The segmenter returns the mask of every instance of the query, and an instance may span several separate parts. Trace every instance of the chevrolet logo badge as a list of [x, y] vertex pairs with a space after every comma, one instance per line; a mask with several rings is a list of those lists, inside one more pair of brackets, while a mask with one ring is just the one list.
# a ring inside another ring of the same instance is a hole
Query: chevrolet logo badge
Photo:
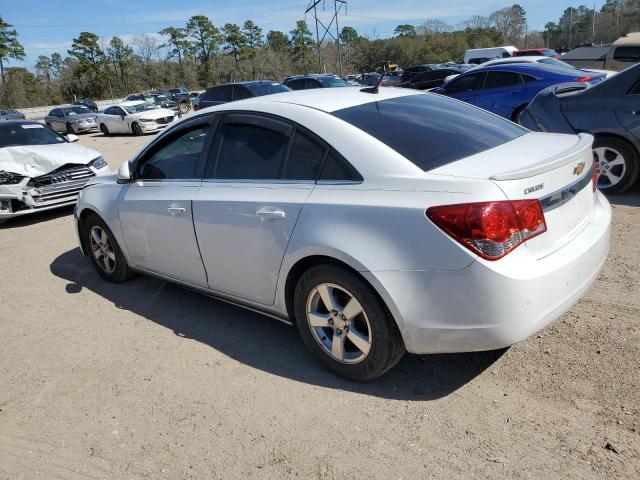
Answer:
[[573, 170], [573, 174], [578, 176], [583, 172], [585, 168], [585, 164], [584, 162], [580, 162], [575, 166]]

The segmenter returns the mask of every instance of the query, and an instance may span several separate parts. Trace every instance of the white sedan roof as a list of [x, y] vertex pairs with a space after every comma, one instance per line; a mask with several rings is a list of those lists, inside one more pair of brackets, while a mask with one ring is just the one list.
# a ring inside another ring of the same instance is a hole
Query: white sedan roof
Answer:
[[149, 103], [143, 100], [135, 100], [133, 101], [128, 101], [112, 105], [110, 106], [116, 106], [123, 107], [139, 105], [142, 104], [147, 103]]

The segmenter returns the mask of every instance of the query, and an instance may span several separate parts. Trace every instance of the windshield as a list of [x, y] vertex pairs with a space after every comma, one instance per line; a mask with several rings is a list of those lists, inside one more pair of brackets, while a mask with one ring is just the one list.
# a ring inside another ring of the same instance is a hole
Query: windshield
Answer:
[[129, 114], [138, 113], [151, 110], [157, 109], [157, 106], [151, 103], [147, 102], [135, 105], [123, 106], [124, 110]]
[[433, 94], [416, 94], [362, 104], [333, 112], [333, 115], [357, 127], [388, 146], [425, 171], [430, 170], [495, 147], [525, 134], [527, 130], [507, 120], [480, 109]]
[[291, 91], [291, 89], [274, 81], [273, 83], [269, 83], [249, 84], [243, 85], [255, 96], [260, 96]]
[[322, 77], [317, 79], [323, 86], [328, 87], [346, 87], [350, 86], [347, 82], [339, 78], [331, 77]]
[[32, 145], [43, 145], [63, 143], [67, 141], [62, 136], [41, 124], [20, 124], [4, 125], [0, 124], [0, 148], [5, 147]]
[[85, 106], [80, 105], [78, 106], [63, 108], [63, 109], [65, 116], [72, 116], [82, 114], [89, 114], [93, 113], [90, 109]]

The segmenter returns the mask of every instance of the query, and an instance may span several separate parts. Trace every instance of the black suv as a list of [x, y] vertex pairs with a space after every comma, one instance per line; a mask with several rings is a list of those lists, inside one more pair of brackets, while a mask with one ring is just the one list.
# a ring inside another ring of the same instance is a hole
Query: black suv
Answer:
[[332, 74], [312, 74], [308, 75], [303, 75], [287, 77], [284, 79], [283, 84], [293, 90], [298, 90], [322, 88], [347, 87], [351, 85], [346, 81]]
[[450, 65], [439, 68], [435, 68], [415, 75], [407, 81], [404, 82], [399, 86], [421, 90], [435, 88], [444, 84], [446, 77], [463, 73], [471, 67], [467, 65]]
[[88, 99], [83, 99], [81, 100], [73, 101], [72, 104], [75, 105], [83, 105], [90, 109], [91, 111], [96, 112], [98, 111], [98, 107], [96, 102], [92, 100]]
[[192, 108], [192, 104], [191, 100], [192, 98], [188, 89], [184, 87], [178, 87], [176, 88], [171, 88], [165, 91], [157, 92], [158, 93], [163, 93], [176, 102], [180, 114], [186, 113]]
[[223, 84], [208, 88], [201, 96], [199, 102], [193, 106], [196, 111], [207, 107], [244, 99], [278, 93], [288, 92], [290, 89], [277, 82], [265, 80], [260, 80], [256, 81], [248, 81]]

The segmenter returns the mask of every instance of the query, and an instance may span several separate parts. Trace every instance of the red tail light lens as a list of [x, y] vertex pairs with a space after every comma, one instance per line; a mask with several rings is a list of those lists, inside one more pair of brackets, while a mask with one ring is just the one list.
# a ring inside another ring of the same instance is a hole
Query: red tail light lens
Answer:
[[487, 260], [496, 260], [503, 257], [525, 241], [546, 232], [546, 225], [542, 208], [539, 200], [519, 200], [511, 201], [482, 202], [431, 207], [426, 212], [426, 216], [440, 228], [464, 246]]
[[595, 193], [597, 189], [597, 186], [599, 174], [599, 166], [597, 157], [594, 156], [592, 170], [592, 191]]
[[588, 82], [594, 79], [593, 78], [592, 76], [583, 76], [578, 78], [574, 81], [579, 82]]

